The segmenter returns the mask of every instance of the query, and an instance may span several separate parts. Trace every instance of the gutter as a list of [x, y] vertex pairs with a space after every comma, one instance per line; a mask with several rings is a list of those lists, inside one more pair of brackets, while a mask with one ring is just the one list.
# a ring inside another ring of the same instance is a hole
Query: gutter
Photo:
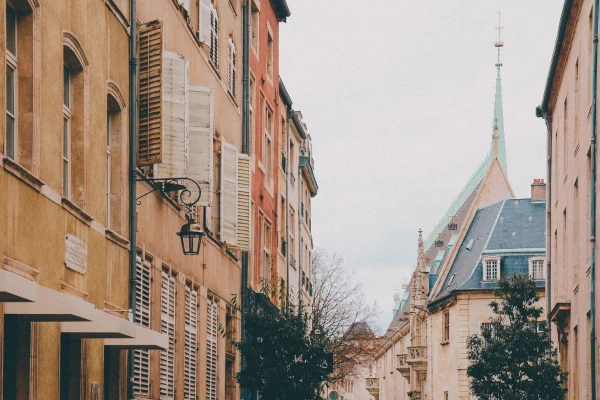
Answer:
[[[134, 322], [136, 313], [136, 297], [137, 283], [136, 279], [137, 261], [137, 193], [136, 189], [137, 173], [137, 156], [138, 106], [137, 100], [138, 96], [137, 25], [137, 0], [130, 0], [130, 13], [129, 66], [129, 104], [130, 108], [129, 117], [129, 234], [130, 238], [129, 261], [129, 307], [131, 311], [131, 321]], [[127, 395], [128, 399], [135, 399], [134, 388], [134, 350], [128, 350], [127, 387]]]
[[557, 67], [561, 52], [566, 30], [573, 5], [573, 0], [565, 0], [559, 24], [558, 34], [556, 40], [548, 76], [546, 81], [546, 85], [542, 102], [540, 106], [543, 112], [547, 112], [552, 89], [554, 82]]

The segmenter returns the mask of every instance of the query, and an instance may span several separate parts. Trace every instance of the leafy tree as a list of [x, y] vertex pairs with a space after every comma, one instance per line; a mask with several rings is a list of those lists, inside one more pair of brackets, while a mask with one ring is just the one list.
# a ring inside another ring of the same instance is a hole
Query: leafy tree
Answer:
[[535, 305], [539, 299], [534, 281], [524, 274], [517, 274], [506, 280], [499, 281], [499, 288], [494, 291], [494, 295], [500, 298], [501, 302], [493, 301], [490, 306], [495, 316], [490, 319], [490, 325], [479, 334], [471, 336], [467, 341], [468, 358], [471, 362], [466, 374], [471, 378], [471, 393], [481, 399], [492, 400], [563, 400], [567, 391], [564, 387], [566, 380], [566, 374], [562, 372], [556, 360], [556, 355], [545, 323], [539, 323], [538, 319], [542, 313], [542, 308]]
[[[296, 312], [293, 307], [285, 307], [284, 301], [279, 308], [271, 300], [281, 298], [277, 293], [284, 292], [286, 287], [263, 283], [262, 293], [251, 293], [247, 306], [241, 311], [245, 326], [247, 340], [243, 341], [228, 337], [244, 358], [242, 369], [236, 376], [237, 383], [253, 392], [258, 392], [263, 399], [300, 400], [318, 399], [318, 389], [329, 373], [328, 358], [325, 349], [326, 344], [324, 340], [308, 335], [309, 320], [305, 314]], [[221, 325], [219, 329], [222, 335], [229, 336]], [[234, 306], [237, 310], [237, 302], [234, 298]]]

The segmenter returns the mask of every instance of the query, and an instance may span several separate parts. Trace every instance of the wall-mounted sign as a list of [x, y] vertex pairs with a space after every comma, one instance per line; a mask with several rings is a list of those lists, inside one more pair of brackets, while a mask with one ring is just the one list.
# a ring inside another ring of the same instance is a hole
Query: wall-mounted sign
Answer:
[[87, 254], [88, 250], [87, 245], [84, 241], [71, 234], [67, 234], [65, 241], [65, 265], [66, 267], [82, 274], [86, 274], [87, 270]]

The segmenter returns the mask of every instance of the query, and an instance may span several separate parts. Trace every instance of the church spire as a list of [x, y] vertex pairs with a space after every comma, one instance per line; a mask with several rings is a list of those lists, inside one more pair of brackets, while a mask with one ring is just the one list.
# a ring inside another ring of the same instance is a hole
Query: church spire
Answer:
[[502, 97], [501, 74], [501, 69], [502, 65], [501, 58], [501, 49], [504, 45], [504, 43], [501, 39], [501, 32], [503, 28], [501, 25], [501, 14], [499, 11], [499, 22], [496, 28], [498, 31], [498, 39], [495, 43], [495, 46], [498, 50], [498, 59], [496, 64], [497, 72], [495, 98], [494, 108], [493, 129], [494, 135], [498, 135], [498, 138], [493, 138], [493, 143], [497, 141], [497, 149], [492, 148], [492, 150], [498, 158], [505, 172], [507, 168], [504, 125]]

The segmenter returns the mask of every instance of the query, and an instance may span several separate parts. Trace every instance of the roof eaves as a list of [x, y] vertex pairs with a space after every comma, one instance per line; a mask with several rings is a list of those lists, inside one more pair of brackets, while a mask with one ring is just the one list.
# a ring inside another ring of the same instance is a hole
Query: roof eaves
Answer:
[[292, 107], [292, 101], [288, 91], [287, 90], [280, 76], [279, 83], [279, 89], [280, 95], [288, 109], [291, 111]]
[[306, 131], [305, 131], [303, 126], [296, 112], [292, 112], [292, 120], [299, 134], [302, 139], [306, 139], [307, 137]]
[[279, 21], [284, 22], [286, 21], [286, 18], [291, 16], [291, 13], [286, 0], [270, 0], [272, 6], [277, 17]]
[[559, 24], [559, 27], [554, 49], [547, 79], [542, 102], [540, 106], [542, 112], [547, 112], [555, 77], [557, 67], [563, 45], [565, 34], [572, 9], [573, 9], [573, 0], [565, 0]]

